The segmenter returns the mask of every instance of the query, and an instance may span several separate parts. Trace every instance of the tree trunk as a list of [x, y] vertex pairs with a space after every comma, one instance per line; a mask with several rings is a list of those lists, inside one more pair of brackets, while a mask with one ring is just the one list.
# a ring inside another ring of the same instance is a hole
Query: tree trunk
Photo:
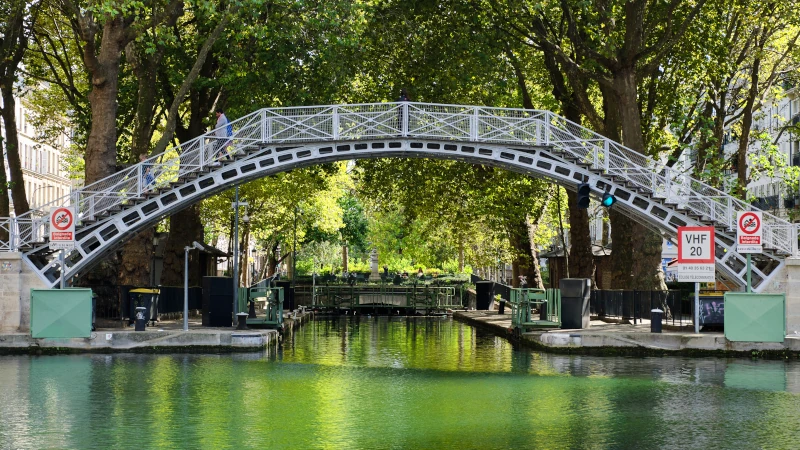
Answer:
[[[12, 199], [14, 206], [15, 215], [19, 216], [29, 211], [29, 206], [26, 195], [20, 156], [16, 120], [16, 108], [12, 84], [3, 84], [2, 89], [1, 87], [3, 104], [2, 113], [4, 126], [6, 131], [5, 136], [5, 145], [10, 179], [10, 183], [3, 182], [2, 187], [10, 186]], [[1, 217], [9, 217], [9, 208], [7, 195], [5, 195], [2, 201], [5, 205], [5, 213]], [[2, 179], [5, 181], [5, 169], [3, 169]], [[1, 203], [0, 208], [4, 208]]]
[[346, 244], [342, 246], [342, 260], [343, 272], [347, 272], [348, 270], [348, 258], [349, 260], [348, 253], [348, 247]]
[[577, 207], [577, 194], [568, 190], [567, 195], [569, 207], [570, 239], [570, 244], [569, 273], [571, 277], [580, 278], [592, 278], [594, 271], [594, 262], [590, 232], [588, 210]]
[[[663, 240], [661, 235], [626, 218], [623, 222], [630, 222], [628, 226], [616, 233], [630, 233], [630, 241], [631, 247], [622, 247], [632, 249], [630, 287], [643, 290], [662, 290], [666, 289], [661, 268], [661, 248]], [[645, 144], [641, 126], [640, 108], [637, 99], [636, 73], [633, 67], [621, 69], [614, 74], [614, 86], [622, 132], [623, 144], [635, 151], [644, 154]], [[614, 228], [618, 228], [618, 224], [612, 222], [612, 236], [614, 232]], [[612, 248], [621, 249], [615, 239]], [[622, 282], [622, 278], [614, 276], [615, 281]]]
[[[527, 277], [529, 287], [542, 287], [543, 285], [538, 262], [538, 252], [535, 252], [530, 237], [530, 230], [526, 219], [523, 218], [510, 224], [509, 235], [509, 242], [511, 246], [512, 255], [512, 273], [516, 272], [516, 277], [512, 282], [512, 286], [519, 287], [519, 281], [518, 276], [523, 275]], [[517, 268], [515, 272], [514, 268], [515, 264]]]
[[153, 256], [153, 239], [155, 235], [155, 227], [148, 227], [140, 232], [132, 239], [126, 243], [121, 254], [121, 258], [118, 279], [118, 283], [123, 285], [144, 286], [149, 286], [151, 283], [151, 264]]
[[612, 289], [630, 289], [633, 264], [632, 229], [635, 223], [619, 212], [615, 211], [610, 211], [612, 252], [611, 253], [611, 278], [610, 283]]
[[122, 16], [105, 22], [99, 54], [94, 54], [95, 45], [84, 45], [84, 59], [91, 82], [91, 90], [88, 95], [91, 113], [91, 126], [85, 154], [85, 186], [115, 173], [116, 166], [116, 145], [117, 131], [116, 127], [118, 82], [121, 54], [126, 42], [124, 37], [126, 29]]
[[[9, 197], [7, 188], [8, 184], [6, 174], [5, 158], [0, 157], [0, 217], [10, 217], [10, 212]], [[9, 233], [6, 228], [0, 227], [0, 241], [9, 242]]]
[[460, 238], [459, 241], [458, 267], [459, 273], [464, 273], [464, 247], [463, 238]]
[[[161, 284], [167, 286], [183, 286], [184, 266], [184, 247], [191, 246], [193, 241], [204, 242], [204, 228], [200, 218], [200, 211], [199, 204], [195, 204], [175, 214], [170, 217], [170, 230], [164, 253], [163, 268], [161, 280]], [[196, 286], [201, 285], [202, 281], [196, 266], [199, 262], [199, 258], [190, 261], [189, 280], [190, 285]]]
[[757, 56], [754, 60], [750, 75], [750, 88], [748, 91], [745, 105], [743, 109], [743, 113], [741, 127], [741, 134], [738, 145], [737, 156], [737, 172], [738, 186], [737, 193], [740, 197], [744, 198], [746, 194], [748, 182], [747, 159], [747, 152], [749, 145], [749, 138], [753, 120], [753, 108], [758, 92], [759, 74], [761, 59]]

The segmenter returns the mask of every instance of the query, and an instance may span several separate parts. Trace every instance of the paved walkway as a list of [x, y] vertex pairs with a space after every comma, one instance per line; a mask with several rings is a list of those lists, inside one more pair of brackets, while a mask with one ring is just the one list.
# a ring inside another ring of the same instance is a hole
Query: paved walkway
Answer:
[[[649, 321], [643, 324], [614, 324], [592, 319], [589, 329], [545, 329], [527, 332], [519, 337], [522, 342], [547, 350], [570, 352], [603, 353], [667, 353], [730, 356], [749, 356], [755, 353], [770, 356], [800, 356], [800, 336], [787, 336], [784, 343], [739, 342], [728, 341], [722, 332], [702, 332], [697, 334], [692, 331], [670, 331], [666, 330], [662, 333], [651, 333]], [[453, 314], [455, 319], [491, 330], [496, 333], [513, 337], [510, 314], [499, 315], [496, 311], [460, 311]]]
[[[189, 320], [189, 331], [183, 331], [182, 320], [159, 321], [155, 326], [140, 332], [134, 331], [133, 327], [119, 328], [99, 328], [87, 338], [32, 338], [29, 333], [10, 333], [0, 335], [0, 354], [32, 353], [87, 352], [135, 352], [139, 351], [158, 352], [206, 351], [213, 352], [248, 351], [260, 350], [277, 345], [281, 336], [277, 330], [259, 329], [237, 330], [233, 328], [220, 328], [202, 327], [201, 320]], [[304, 313], [295, 319], [289, 318], [284, 320], [285, 330], [290, 331], [311, 318], [312, 313]]]

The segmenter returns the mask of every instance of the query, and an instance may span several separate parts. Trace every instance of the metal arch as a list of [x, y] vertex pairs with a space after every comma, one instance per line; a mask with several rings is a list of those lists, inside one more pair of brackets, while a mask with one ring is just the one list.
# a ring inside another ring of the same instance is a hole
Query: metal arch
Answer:
[[[143, 174], [148, 170], [159, 180], [165, 181], [174, 187], [190, 189], [189, 178], [215, 179], [205, 175], [221, 149], [231, 147], [251, 153], [264, 145], [272, 145], [274, 152], [288, 151], [277, 146], [328, 146], [353, 145], [354, 149], [370, 140], [389, 141], [399, 137], [425, 143], [438, 140], [453, 145], [524, 147], [544, 146], [552, 149], [552, 156], [581, 169], [596, 189], [610, 186], [632, 199], [626, 208], [630, 215], [658, 224], [669, 233], [679, 222], [714, 224], [720, 244], [717, 250], [718, 261], [741, 282], [744, 269], [742, 256], [733, 253], [732, 234], [736, 211], [756, 209], [703, 183], [550, 112], [460, 105], [447, 105], [404, 102], [263, 109], [231, 122], [232, 134], [218, 137], [215, 130], [78, 190], [65, 197], [16, 218], [0, 218], [0, 229], [9, 233], [9, 240], [0, 242], [0, 251], [22, 251], [34, 266], [42, 268], [41, 276], [53, 281], [60, 276], [50, 265], [49, 253], [43, 244], [48, 225], [46, 211], [53, 206], [73, 205], [84, 224], [78, 232], [81, 239], [91, 236], [96, 240], [72, 253], [70, 270], [110, 241], [116, 241], [115, 234], [120, 232], [119, 225], [138, 217], [132, 211], [142, 205], [147, 222], [157, 220], [171, 203], [179, 204], [180, 196], [166, 197], [155, 202], [147, 198]], [[798, 227], [764, 211], [763, 218], [765, 254], [760, 257], [763, 271], [756, 269], [756, 286], [766, 280], [764, 273], [771, 274], [782, 264], [784, 255], [799, 255], [797, 241]], [[504, 164], [513, 170], [516, 166], [487, 158], [484, 163]], [[236, 175], [221, 178], [231, 186]], [[411, 147], [408, 154], [420, 153]], [[653, 211], [661, 216], [650, 217]], [[134, 216], [125, 216], [121, 210]]]
[[[109, 216], [106, 220], [82, 228], [77, 248], [70, 258], [67, 276], [71, 276], [88, 267], [108, 252], [118, 247], [139, 230], [200, 200], [244, 182], [300, 167], [341, 160], [387, 157], [421, 157], [454, 160], [491, 165], [533, 176], [544, 177], [570, 188], [580, 181], [587, 180], [597, 195], [604, 192], [607, 186], [617, 198], [619, 206], [637, 220], [644, 221], [665, 234], [675, 236], [677, 226], [697, 224], [690, 217], [668, 209], [658, 203], [641, 196], [623, 185], [555, 155], [552, 150], [544, 147], [514, 148], [501, 145], [476, 145], [472, 143], [457, 143], [450, 141], [398, 138], [394, 139], [339, 143], [318, 143], [292, 147], [269, 146], [255, 151], [246, 157], [176, 186]], [[49, 284], [55, 285], [59, 280], [53, 266], [46, 265], [36, 270]], [[741, 279], [741, 274], [724, 264], [731, 254], [726, 253], [716, 262], [730, 278]], [[764, 273], [756, 272], [760, 276], [767, 278]], [[46, 250], [43, 245], [38, 251]]]

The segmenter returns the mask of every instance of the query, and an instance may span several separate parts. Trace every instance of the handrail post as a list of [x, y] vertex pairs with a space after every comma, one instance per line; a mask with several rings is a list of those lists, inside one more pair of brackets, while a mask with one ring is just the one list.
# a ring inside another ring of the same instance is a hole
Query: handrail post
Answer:
[[798, 248], [798, 237], [800, 234], [800, 224], [792, 224], [791, 226], [790, 233], [792, 233], [790, 237], [792, 252], [792, 257], [798, 257], [800, 252]]
[[733, 214], [732, 197], [728, 194], [727, 201], [727, 214], [726, 214], [728, 230], [733, 230], [733, 223], [734, 219]]
[[20, 245], [19, 244], [19, 225], [18, 221], [16, 217], [13, 217], [10, 226], [11, 229], [9, 235], [9, 241], [10, 239], [9, 246], [11, 251], [16, 251]]
[[205, 155], [206, 151], [205, 150], [206, 142], [205, 135], [204, 135], [200, 137], [200, 144], [198, 150], [199, 153], [198, 158], [199, 171], [202, 171], [204, 167], [205, 163]]
[[610, 154], [609, 150], [610, 148], [608, 139], [604, 139], [604, 174], [607, 174], [609, 170], [610, 162]]
[[332, 114], [332, 134], [334, 141], [338, 141], [339, 137], [339, 123], [338, 106], [334, 106]]
[[408, 137], [409, 114], [408, 102], [403, 102], [401, 108], [402, 106], [402, 122], [401, 126], [402, 128], [401, 133], [403, 137]]
[[[142, 196], [143, 186], [142, 188], [143, 170], [142, 163], [138, 163], [140, 164], [137, 164], [137, 197], [141, 197]], [[179, 169], [179, 174], [180, 172], [180, 167]]]
[[261, 141], [262, 143], [266, 142], [267, 135], [266, 124], [266, 109], [262, 109], [260, 112], [260, 125]]
[[478, 126], [479, 122], [478, 115], [478, 107], [473, 107], [473, 111], [472, 115], [470, 119], [470, 140], [474, 142], [478, 142]]
[[547, 118], [547, 119], [544, 126], [545, 126], [545, 141], [544, 145], [546, 146], [550, 146], [551, 132], [551, 128], [550, 130], [551, 125], [550, 112], [548, 112], [545, 117]]

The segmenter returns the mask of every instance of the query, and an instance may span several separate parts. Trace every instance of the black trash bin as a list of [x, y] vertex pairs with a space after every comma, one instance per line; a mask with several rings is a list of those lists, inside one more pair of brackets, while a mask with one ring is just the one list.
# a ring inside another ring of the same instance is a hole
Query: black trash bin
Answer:
[[589, 328], [590, 324], [590, 308], [591, 280], [586, 278], [570, 278], [568, 279], [562, 279], [558, 282], [561, 293], [562, 324], [560, 328], [569, 329], [580, 329]]
[[130, 290], [129, 293], [130, 320], [129, 324], [132, 324], [136, 319], [136, 309], [139, 307], [144, 307], [146, 321], [150, 321], [153, 327], [158, 319], [160, 289], [150, 288], [136, 288]]
[[502, 315], [504, 313], [506, 301], [501, 299], [499, 302], [498, 314]]
[[135, 331], [145, 331], [146, 327], [147, 317], [147, 308], [143, 307], [144, 306], [140, 306], [135, 308]]
[[651, 309], [651, 333], [661, 333], [662, 329], [663, 311], [660, 309]]

